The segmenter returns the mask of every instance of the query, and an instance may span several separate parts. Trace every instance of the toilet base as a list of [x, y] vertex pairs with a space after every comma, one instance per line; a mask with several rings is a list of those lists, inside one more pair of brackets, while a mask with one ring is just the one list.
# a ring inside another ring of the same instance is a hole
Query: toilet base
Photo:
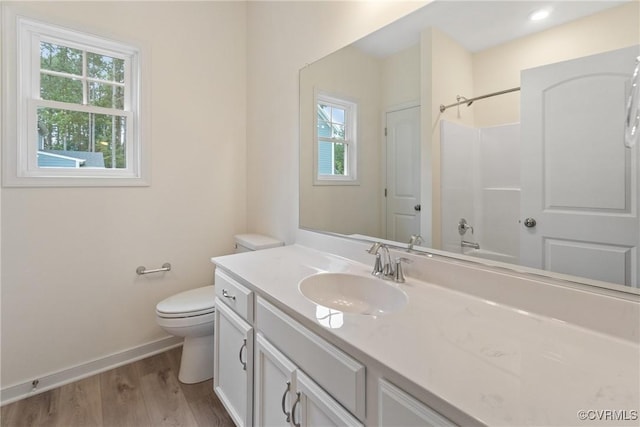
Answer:
[[214, 335], [209, 335], [197, 337], [185, 337], [182, 353], [178, 378], [181, 383], [191, 384], [201, 382], [213, 378], [213, 355]]

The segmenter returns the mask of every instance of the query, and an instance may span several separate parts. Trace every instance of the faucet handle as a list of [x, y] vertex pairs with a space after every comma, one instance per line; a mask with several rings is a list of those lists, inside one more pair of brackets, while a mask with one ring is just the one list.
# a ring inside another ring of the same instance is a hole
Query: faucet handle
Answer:
[[468, 223], [465, 218], [461, 218], [458, 223], [458, 231], [461, 236], [463, 236], [466, 232], [466, 231], [470, 229], [473, 235], [474, 231], [473, 227], [469, 224]]
[[406, 263], [410, 263], [414, 262], [410, 259], [402, 257], [400, 257], [395, 259], [395, 273], [393, 278], [395, 282], [400, 283], [404, 283], [405, 279], [401, 265], [402, 265], [402, 262]]
[[375, 262], [373, 269], [371, 273], [374, 276], [379, 276], [383, 274], [383, 267], [382, 263], [381, 254], [380, 253], [376, 253], [376, 257]]

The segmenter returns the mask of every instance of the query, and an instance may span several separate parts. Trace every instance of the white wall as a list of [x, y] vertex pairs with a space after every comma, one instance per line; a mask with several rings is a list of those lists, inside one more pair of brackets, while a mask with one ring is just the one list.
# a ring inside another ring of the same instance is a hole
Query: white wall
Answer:
[[420, 86], [421, 82], [420, 55], [420, 42], [415, 45], [387, 57], [382, 60], [382, 103], [385, 111], [392, 107], [396, 107], [404, 104], [420, 102]]
[[271, 234], [289, 242], [294, 241], [298, 223], [298, 148], [299, 140], [298, 117], [298, 72], [303, 66], [347, 45], [361, 37], [424, 5], [425, 1], [341, 2], [251, 2], [248, 6], [248, 126], [247, 133], [248, 155], [247, 159], [248, 179], [247, 219], [249, 230]]
[[[155, 320], [155, 303], [173, 293], [211, 283], [213, 268], [208, 258], [233, 251], [233, 234], [246, 229], [246, 2], [58, 2], [24, 3], [19, 6], [21, 10], [47, 20], [59, 18], [67, 24], [115, 38], [140, 42], [151, 57], [151, 110], [152, 186], [143, 188], [4, 188], [2, 192], [2, 388], [165, 337]], [[139, 277], [134, 272], [139, 264], [155, 269], [168, 260], [174, 269], [168, 274]]]

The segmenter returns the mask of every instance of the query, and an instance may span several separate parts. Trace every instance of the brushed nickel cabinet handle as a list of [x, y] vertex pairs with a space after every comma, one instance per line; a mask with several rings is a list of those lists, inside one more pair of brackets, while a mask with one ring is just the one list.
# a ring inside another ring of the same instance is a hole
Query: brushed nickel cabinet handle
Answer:
[[243, 349], [246, 349], [247, 345], [247, 341], [245, 338], [243, 341], [243, 344], [240, 349], [239, 354], [239, 360], [240, 362], [243, 366], [243, 370], [247, 371], [246, 370], [247, 366], [247, 362], [243, 361], [242, 357]]
[[291, 410], [291, 412], [292, 422], [295, 427], [300, 427], [300, 422], [295, 420], [295, 410], [297, 406], [300, 401], [301, 393], [297, 391], [296, 396], [297, 396], [296, 401], [295, 401]]
[[234, 301], [236, 300], [236, 297], [234, 295], [230, 295], [226, 289], [223, 289], [222, 293], [223, 297], [230, 299]]
[[291, 417], [291, 413], [286, 411], [285, 405], [286, 401], [286, 397], [289, 391], [290, 391], [290, 387], [291, 383], [287, 380], [286, 386], [287, 386], [283, 394], [281, 403], [282, 411], [286, 417], [286, 422], [290, 422]]

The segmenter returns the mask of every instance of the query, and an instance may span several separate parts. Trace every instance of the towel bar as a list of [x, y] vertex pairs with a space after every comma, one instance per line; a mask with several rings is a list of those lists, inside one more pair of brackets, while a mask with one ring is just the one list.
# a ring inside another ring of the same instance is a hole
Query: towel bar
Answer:
[[170, 271], [171, 269], [171, 264], [167, 262], [163, 264], [162, 264], [161, 268], [148, 270], [143, 266], [139, 266], [136, 270], [137, 275], [142, 275], [160, 272]]

